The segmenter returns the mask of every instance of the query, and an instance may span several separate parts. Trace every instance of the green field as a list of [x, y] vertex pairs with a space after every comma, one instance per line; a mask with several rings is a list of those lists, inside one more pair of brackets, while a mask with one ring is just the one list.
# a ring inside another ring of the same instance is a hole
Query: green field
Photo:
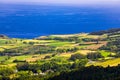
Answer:
[[3, 68], [7, 68], [9, 65], [9, 68], [16, 70], [17, 68], [18, 72], [13, 74], [9, 75], [9, 77], [17, 77], [21, 76], [20, 72], [21, 73], [28, 75], [30, 72], [32, 76], [33, 75], [37, 73], [37, 75], [41, 75], [37, 72], [44, 72], [42, 73], [40, 74], [48, 74], [49, 72], [47, 71], [57, 72], [61, 73], [62, 72], [67, 72], [78, 69], [82, 67], [87, 67], [92, 65], [97, 66], [101, 66], [105, 67], [110, 66], [118, 66], [116, 65], [120, 64], [119, 45], [119, 41], [117, 42], [118, 39], [113, 35], [108, 38], [107, 34], [99, 35], [90, 35], [86, 33], [82, 33], [80, 34], [60, 35], [43, 36], [35, 39], [22, 39], [12, 38], [0, 39], [0, 67]]
[[111, 57], [111, 59], [103, 61], [94, 61], [96, 62], [86, 64], [86, 66], [94, 65], [95, 66], [101, 66], [105, 67], [110, 66], [118, 66], [116, 65], [120, 64], [120, 58], [112, 59]]

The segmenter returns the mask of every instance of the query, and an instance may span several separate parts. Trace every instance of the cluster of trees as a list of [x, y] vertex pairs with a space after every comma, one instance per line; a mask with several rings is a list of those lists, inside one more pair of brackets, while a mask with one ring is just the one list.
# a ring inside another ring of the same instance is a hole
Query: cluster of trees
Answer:
[[78, 43], [87, 42], [95, 41], [95, 39], [91, 38], [80, 38], [79, 36], [67, 37], [48, 37], [50, 36], [43, 38], [38, 38], [38, 40], [52, 40], [65, 41]]
[[5, 68], [7, 67], [3, 68], [5, 67], [0, 67], [0, 76], [8, 76], [15, 73], [14, 69], [10, 68]]
[[85, 59], [97, 60], [99, 58], [104, 58], [104, 56], [102, 56], [100, 52], [90, 52], [92, 53], [88, 53], [86, 56], [78, 53], [71, 55], [70, 60], [75, 61], [78, 59], [78, 60]]
[[62, 48], [57, 48], [55, 52], [58, 53], [65, 53], [70, 52], [74, 52], [80, 49], [77, 47], [67, 47], [69, 48], [64, 47]]
[[102, 46], [100, 49], [101, 50], [105, 50], [116, 53], [116, 55], [112, 56], [114, 55], [109, 55], [112, 57], [120, 57], [120, 38], [119, 33], [120, 35], [120, 29], [113, 29], [108, 31], [111, 33], [109, 33], [107, 38], [108, 42], [107, 45]]
[[113, 42], [109, 42], [106, 46], [101, 47], [100, 49], [104, 50], [108, 50], [114, 52], [115, 52], [119, 51], [120, 43], [119, 41], [111, 41]]
[[[41, 74], [37, 74], [36, 76], [36, 73], [40, 73], [43, 71], [39, 70], [40, 66], [36, 65], [32, 66], [34, 65], [31, 66], [30, 64], [26, 63], [23, 65], [25, 66], [21, 68], [19, 72], [15, 71], [15, 69], [9, 68], [0, 68], [0, 80], [120, 80], [120, 65], [113, 67], [108, 66], [108, 67], [95, 66], [83, 67], [84, 66], [80, 67], [78, 66], [81, 65], [81, 62], [77, 61], [72, 65], [73, 66], [71, 67], [76, 69], [74, 70], [69, 69], [69, 71], [65, 71], [59, 72], [61, 71], [55, 72], [51, 71], [50, 73], [50, 69], [45, 75]], [[53, 66], [53, 64], [56, 65], [55, 63], [49, 64], [48, 65], [47, 63], [43, 65], [47, 67]], [[66, 66], [66, 67], [70, 67], [70, 65], [64, 65], [59, 67], [61, 67], [61, 68], [60, 69], [61, 70], [63, 69], [64, 70], [64, 68], [62, 68], [63, 67]], [[13, 75], [16, 74], [16, 78], [15, 76], [12, 78], [11, 78], [8, 76]], [[27, 71], [26, 70], [28, 67], [32, 69]], [[34, 71], [31, 70], [33, 69], [38, 69], [38, 70], [34, 72]], [[18, 75], [20, 76], [17, 76]]]
[[70, 42], [74, 41], [79, 42], [80, 40], [78, 36], [68, 37], [55, 37], [47, 36], [49, 37], [41, 38], [36, 38], [39, 40], [53, 40], [66, 41], [70, 41]]
[[21, 43], [26, 44], [32, 45], [36, 44], [40, 44], [40, 42], [31, 42], [33, 41], [29, 42], [24, 41]]
[[14, 69], [13, 68], [1, 67], [0, 68], [0, 80], [10, 80], [10, 77], [9, 76], [16, 73]]
[[70, 60], [73, 60], [74, 61], [78, 59], [78, 60], [87, 58], [83, 55], [78, 53], [76, 54], [71, 55]]
[[54, 61], [44, 62], [46, 63], [40, 64], [30, 64], [26, 62], [24, 63], [18, 63], [16, 67], [17, 67], [18, 71], [31, 71], [35, 73], [36, 73], [40, 70], [43, 72], [48, 72], [46, 71], [50, 70], [54, 72], [58, 72], [69, 71], [73, 69], [79, 68], [85, 66], [85, 65], [88, 61], [89, 60], [85, 59], [80, 61], [78, 60], [79, 61], [75, 61], [75, 63], [71, 64], [72, 63], [67, 63], [59, 64], [58, 62]]
[[38, 38], [38, 40], [53, 40], [64, 41], [75, 42], [76, 43], [89, 42], [94, 41], [92, 42], [97, 41], [95, 39], [91, 38], [80, 38], [79, 36], [67, 37], [48, 37], [50, 36], [43, 38]]
[[100, 49], [103, 50], [107, 50], [113, 52], [117, 53], [116, 54], [115, 57], [120, 57], [120, 51], [119, 53], [120, 49], [120, 39], [114, 37], [114, 38], [111, 39], [110, 37], [110, 42], [107, 43], [107, 45], [101, 47]]
[[88, 59], [95, 60], [99, 58], [104, 58], [104, 56], [102, 56], [100, 52], [90, 52], [92, 53], [88, 53], [87, 56]]
[[3, 56], [7, 55], [8, 56], [17, 56], [25, 54], [38, 54], [51, 53], [61, 53], [74, 52], [78, 50], [80, 48], [74, 47], [69, 47], [71, 48], [67, 47], [69, 48], [64, 47], [62, 48], [57, 48], [56, 50], [56, 47], [50, 46], [37, 46], [33, 45], [35, 46], [29, 46], [21, 47], [10, 49], [5, 49], [4, 51], [0, 52], [0, 55]]
[[78, 70], [76, 70], [74, 71], [61, 73], [61, 74], [48, 79], [49, 80], [120, 80], [120, 65], [119, 65], [115, 67], [111, 67], [109, 66], [105, 68], [100, 66], [95, 66], [97, 67], [93, 66], [81, 68]]
[[32, 53], [36, 54], [49, 53], [55, 52], [55, 47], [49, 46], [24, 46], [26, 47], [21, 47], [10, 49], [6, 49], [2, 52], [0, 52], [1, 57], [2, 56], [6, 55], [11, 56], [17, 56], [25, 54], [34, 54]]
[[[29, 72], [22, 71], [19, 73], [17, 73], [22, 75], [19, 77], [13, 78], [13, 80], [120, 80], [120, 65], [117, 66], [113, 67], [108, 66], [108, 67], [95, 66], [83, 67], [76, 68], [76, 70], [75, 70], [60, 72], [49, 73], [43, 76], [44, 75], [32, 75], [30, 74], [34, 74], [33, 73], [29, 71]], [[3, 78], [6, 80], [6, 77]], [[9, 80], [8, 78], [7, 80]]]
[[114, 29], [104, 30], [102, 31], [92, 32], [89, 34], [94, 35], [101, 35], [111, 33], [109, 34], [114, 33], [115, 33], [120, 31], [120, 28], [116, 28]]
[[[73, 54], [69, 59], [65, 60], [64, 60], [57, 58], [53, 57], [62, 53], [75, 52], [80, 49], [76, 47], [59, 47], [59, 48], [51, 46], [45, 45], [33, 45], [38, 43], [36, 42], [26, 42], [20, 41], [24, 44], [28, 44], [28, 46], [24, 46], [16, 48], [10, 49], [6, 49], [2, 52], [0, 52], [0, 55], [3, 56], [7, 55], [8, 56], [17, 56], [27, 54], [38, 54], [53, 53], [53, 55], [49, 56], [45, 56], [44, 60], [41, 60], [41, 62], [39, 63], [40, 60], [37, 61], [35, 62], [37, 63], [29, 63], [24, 60], [23, 61], [15, 59], [13, 62], [17, 63], [17, 66], [14, 68], [7, 68], [5, 67], [1, 68], [0, 66], [0, 80], [10, 80], [11, 75], [12, 76], [16, 76], [11, 78], [11, 79], [16, 80], [120, 80], [120, 65], [119, 65], [115, 67], [111, 67], [109, 66], [106, 68], [98, 66], [96, 68], [95, 66], [85, 67], [85, 66], [89, 59], [92, 60], [96, 60], [100, 58], [102, 58], [105, 56], [102, 56], [100, 52], [93, 52], [86, 54], [88, 55], [83, 55], [79, 53]], [[109, 41], [108, 44], [100, 48], [102, 50], [107, 50], [112, 52], [116, 52], [115, 58], [116, 57], [120, 57], [120, 38], [118, 37], [111, 37], [111, 35], [116, 34], [118, 34], [118, 31], [120, 31], [120, 29], [112, 29], [107, 31], [94, 32], [90, 34], [97, 35], [95, 34], [100, 35], [107, 33], [111, 33], [109, 34], [109, 38], [107, 40]], [[71, 41], [73, 41], [77, 43], [86, 42], [90, 42], [95, 41], [93, 42], [99, 43], [98, 41], [100, 40], [96, 39], [88, 38], [81, 39], [77, 36], [70, 37], [66, 38], [58, 37], [48, 37], [50, 36], [43, 38], [40, 39], [48, 40]], [[9, 41], [4, 42], [4, 44], [11, 44], [15, 42], [17, 43], [17, 40], [13, 40], [13, 42]], [[7, 57], [7, 58], [0, 62], [3, 63], [4, 63], [4, 61], [9, 59], [11, 57]], [[50, 60], [45, 60], [48, 59]], [[2, 44], [1, 42], [0, 44]], [[113, 56], [112, 54], [111, 56]]]
[[3, 63], [11, 58], [10, 56], [5, 56], [7, 57], [3, 57], [5, 58], [1, 60], [0, 63], [3, 64], [5, 64]]

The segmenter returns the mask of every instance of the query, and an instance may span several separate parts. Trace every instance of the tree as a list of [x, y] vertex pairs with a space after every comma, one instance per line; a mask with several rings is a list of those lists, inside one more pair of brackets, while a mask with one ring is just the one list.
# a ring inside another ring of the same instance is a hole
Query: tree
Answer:
[[78, 54], [75, 54], [71, 55], [70, 60], [76, 61], [74, 60], [78, 59], [84, 59], [86, 57], [84, 55], [80, 54], [76, 53]]
[[84, 67], [85, 65], [88, 61], [87, 59], [82, 59], [84, 60], [77, 60], [73, 63], [71, 68], [75, 69], [78, 68]]
[[44, 59], [50, 59], [52, 57], [50, 56], [45, 56]]
[[103, 58], [104, 57], [100, 54], [102, 53], [96, 52], [91, 52], [93, 53], [88, 53], [87, 56], [88, 59], [90, 59], [94, 60], [99, 58]]
[[37, 70], [37, 72], [39, 75], [42, 71], [41, 70]]

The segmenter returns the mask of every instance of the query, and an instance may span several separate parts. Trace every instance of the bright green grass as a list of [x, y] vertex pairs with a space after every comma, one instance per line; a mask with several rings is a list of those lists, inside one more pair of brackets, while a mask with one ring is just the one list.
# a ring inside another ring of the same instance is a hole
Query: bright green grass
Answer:
[[4, 49], [2, 48], [0, 48], [0, 52], [4, 51]]
[[102, 51], [98, 51], [100, 52], [102, 56], [107, 57], [111, 54], [111, 55], [115, 55], [115, 53], [110, 52], [103, 50]]
[[5, 42], [9, 40], [6, 39], [0, 39], [0, 45], [7, 43]]
[[79, 46], [77, 46], [81, 49], [83, 49], [89, 46], [93, 45], [95, 44], [84, 44], [86, 45], [82, 44]]
[[31, 55], [24, 55], [20, 56], [16, 56], [12, 57], [4, 63], [7, 63], [5, 64], [13, 63], [13, 61], [17, 59], [18, 60], [24, 61], [25, 60], [28, 58], [31, 58], [33, 56]]
[[58, 63], [58, 64], [69, 63], [68, 58], [61, 56], [58, 55], [56, 56], [52, 58], [51, 57], [51, 61], [54, 61]]
[[0, 62], [6, 60], [8, 57], [9, 56], [0, 56]]
[[51, 46], [59, 47], [64, 46], [68, 46], [69, 44], [69, 46], [74, 44], [73, 43], [67, 42], [56, 42], [48, 44]]

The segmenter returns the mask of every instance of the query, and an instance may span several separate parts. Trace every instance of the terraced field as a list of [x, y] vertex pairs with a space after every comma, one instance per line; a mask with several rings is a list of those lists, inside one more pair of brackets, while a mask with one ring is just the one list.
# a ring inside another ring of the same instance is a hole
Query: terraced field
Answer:
[[105, 67], [112, 66], [116, 66], [120, 64], [120, 58], [114, 58], [116, 59], [112, 58], [107, 59], [109, 60], [103, 61], [92, 61], [85, 65], [88, 66], [92, 65], [97, 66], [101, 66]]
[[[118, 66], [116, 65], [120, 64], [120, 58], [116, 58], [116, 52], [112, 52], [109, 50], [100, 49], [101, 47], [106, 46], [107, 46], [110, 41], [111, 40], [107, 40], [107, 36], [106, 34], [102, 35], [90, 35], [86, 33], [80, 33], [82, 34], [64, 35], [55, 35], [40, 37], [37, 39], [18, 39], [14, 38], [10, 39], [9, 38], [5, 39], [0, 39], [0, 66], [4, 67], [9, 66], [14, 67], [19, 63], [26, 63], [26, 62], [30, 64], [40, 64], [40, 65], [51, 62], [51, 61], [61, 65], [64, 64], [71, 64], [71, 65], [81, 61], [88, 61], [86, 65], [87, 66], [93, 65], [96, 66], [102, 66], [107, 67], [108, 65], [113, 66]], [[76, 61], [70, 60], [72, 56], [76, 55], [77, 53]], [[80, 56], [84, 56], [84, 59], [81, 57]], [[112, 34], [112, 38], [114, 37]], [[78, 55], [80, 58], [79, 60]]]

